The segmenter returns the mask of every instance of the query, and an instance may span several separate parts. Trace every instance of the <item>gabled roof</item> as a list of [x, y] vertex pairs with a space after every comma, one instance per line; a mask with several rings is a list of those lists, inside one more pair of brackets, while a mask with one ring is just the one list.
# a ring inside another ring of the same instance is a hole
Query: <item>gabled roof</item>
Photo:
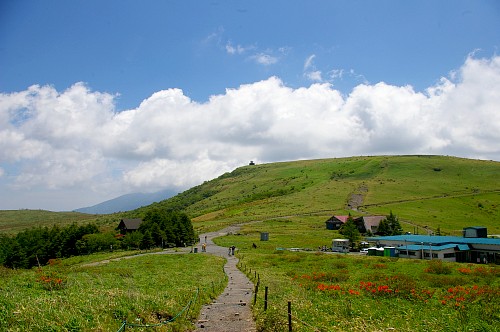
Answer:
[[326, 221], [327, 222], [332, 222], [339, 221], [343, 223], [347, 222], [347, 221], [349, 217], [350, 216], [333, 216]]
[[123, 228], [124, 228], [128, 230], [137, 230], [142, 222], [142, 219], [121, 219], [119, 226], [119, 227], [123, 225], [122, 229]]
[[386, 216], [383, 216], [380, 215], [376, 216], [363, 216], [356, 219], [362, 219], [365, 223], [368, 222], [379, 222], [384, 219], [386, 219]]
[[373, 226], [378, 227], [381, 221], [387, 218], [385, 217], [387, 216], [363, 216], [355, 219], [360, 220], [362, 220], [364, 223], [366, 229], [368, 230], [372, 228]]

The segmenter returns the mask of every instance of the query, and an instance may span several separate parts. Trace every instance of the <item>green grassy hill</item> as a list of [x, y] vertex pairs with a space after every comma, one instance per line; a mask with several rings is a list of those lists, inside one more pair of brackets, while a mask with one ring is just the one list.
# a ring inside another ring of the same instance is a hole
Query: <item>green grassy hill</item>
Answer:
[[72, 212], [54, 212], [42, 210], [0, 210], [0, 233], [16, 233], [30, 227], [36, 226], [40, 226], [65, 225], [75, 222], [78, 223], [96, 219], [97, 216]]
[[206, 182], [172, 198], [138, 210], [133, 213], [137, 215], [154, 206], [183, 209], [194, 218], [195, 226], [198, 230], [213, 229], [228, 223], [267, 219], [275, 217], [312, 214], [324, 219], [333, 214], [388, 214], [390, 210], [397, 214], [406, 230], [413, 231], [418, 227], [419, 232], [434, 231], [439, 227], [442, 233], [459, 235], [464, 226], [480, 225], [488, 227], [489, 234], [500, 234], [500, 163], [441, 156], [378, 156], [285, 162], [241, 167], [216, 179]]
[[231, 223], [298, 215], [314, 215], [319, 222], [334, 214], [388, 214], [391, 210], [402, 220], [404, 229], [412, 232], [417, 229], [420, 233], [434, 231], [439, 227], [442, 233], [459, 235], [464, 226], [486, 226], [490, 234], [500, 234], [500, 162], [483, 161], [441, 156], [375, 156], [284, 162], [240, 167], [231, 172], [192, 188], [170, 199], [126, 213], [102, 216], [80, 214], [52, 213], [45, 211], [0, 211], [0, 232], [16, 231], [31, 225], [44, 225], [60, 223], [97, 221], [100, 226], [113, 227], [121, 217], [142, 216], [148, 210], [155, 207], [182, 209], [191, 216], [198, 231], [213, 230]]

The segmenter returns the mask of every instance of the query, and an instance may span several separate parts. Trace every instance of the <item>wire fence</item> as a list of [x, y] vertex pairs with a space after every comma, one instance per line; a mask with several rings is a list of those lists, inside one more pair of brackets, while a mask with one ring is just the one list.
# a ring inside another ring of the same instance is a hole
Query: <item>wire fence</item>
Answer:
[[[287, 309], [279, 309], [278, 314], [282, 317], [286, 317], [288, 320], [288, 331], [290, 332], [294, 330], [294, 326], [303, 326], [308, 328], [315, 332], [322, 332], [327, 330], [319, 328], [308, 323], [302, 320], [297, 316], [292, 314], [292, 302], [288, 300]], [[238, 267], [248, 276], [250, 280], [254, 282], [255, 286], [254, 291], [254, 298], [253, 305], [256, 306], [259, 291], [260, 283], [260, 275], [255, 269], [253, 270], [240, 261]], [[268, 305], [268, 286], [266, 286], [264, 296], [264, 313], [267, 309]], [[295, 330], [299, 331], [303, 329], [297, 327]]]
[[228, 281], [228, 277], [224, 270], [224, 265], [222, 271], [224, 275], [223, 279], [216, 282], [211, 281], [211, 286], [208, 286], [200, 290], [200, 287], [197, 288], [193, 296], [187, 303], [176, 315], [169, 319], [158, 323], [150, 324], [144, 324], [130, 323], [126, 320], [123, 320], [121, 325], [117, 331], [118, 332], [125, 331], [127, 327], [132, 328], [154, 328], [166, 325], [175, 321], [185, 313], [186, 317], [192, 305], [196, 303], [199, 297], [201, 292], [206, 291], [204, 292], [215, 294], [217, 289], [222, 288]]

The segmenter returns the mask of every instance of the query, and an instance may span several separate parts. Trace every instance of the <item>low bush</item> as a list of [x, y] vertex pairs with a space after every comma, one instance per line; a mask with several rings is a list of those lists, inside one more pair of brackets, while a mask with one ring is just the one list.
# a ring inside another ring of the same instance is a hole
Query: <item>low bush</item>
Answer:
[[438, 274], [450, 274], [452, 271], [452, 266], [440, 260], [430, 260], [428, 263], [428, 267], [423, 271], [427, 273]]

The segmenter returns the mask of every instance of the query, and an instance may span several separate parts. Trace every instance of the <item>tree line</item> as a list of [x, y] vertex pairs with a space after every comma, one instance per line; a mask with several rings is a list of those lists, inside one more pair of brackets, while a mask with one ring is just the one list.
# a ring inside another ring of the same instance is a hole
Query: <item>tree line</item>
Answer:
[[95, 224], [78, 225], [74, 223], [68, 226], [36, 227], [30, 228], [11, 236], [0, 234], [0, 265], [11, 268], [30, 268], [34, 266], [47, 264], [50, 259], [65, 258], [73, 256], [89, 254], [102, 251], [121, 249], [150, 249], [154, 247], [175, 246], [182, 246], [193, 243], [196, 237], [191, 221], [187, 215], [183, 213], [155, 209], [147, 212], [138, 231], [121, 237], [115, 232], [101, 232]]
[[96, 225], [90, 224], [79, 226], [75, 223], [65, 227], [54, 226], [50, 227], [36, 227], [25, 230], [12, 237], [5, 235], [0, 235], [0, 263], [6, 267], [15, 268], [29, 268], [39, 264], [43, 265], [47, 263], [49, 259], [60, 258], [64, 258], [82, 254], [81, 250], [82, 240], [85, 236], [93, 234], [98, 234], [99, 230]]
[[138, 231], [125, 235], [123, 239], [123, 247], [129, 248], [149, 249], [155, 247], [180, 247], [193, 244], [197, 241], [197, 237], [192, 225], [191, 221], [185, 213], [169, 210], [167, 211], [160, 208], [155, 208], [147, 211], [139, 228]]

